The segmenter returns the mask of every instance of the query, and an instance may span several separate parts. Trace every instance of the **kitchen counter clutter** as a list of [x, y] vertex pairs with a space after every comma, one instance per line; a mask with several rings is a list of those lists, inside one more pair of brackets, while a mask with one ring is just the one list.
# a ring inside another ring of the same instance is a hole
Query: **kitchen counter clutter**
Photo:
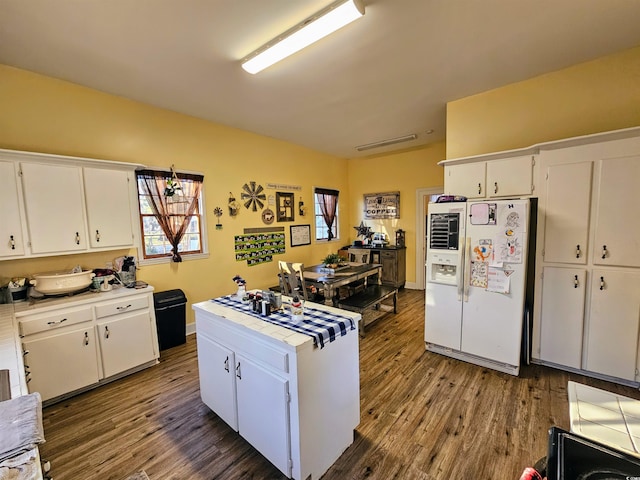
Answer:
[[[336, 329], [330, 339], [321, 343], [312, 336], [260, 318], [233, 305], [225, 305], [229, 298], [222, 303], [216, 299], [192, 305], [195, 312], [201, 397], [204, 403], [250, 443], [288, 477], [298, 479], [319, 479], [353, 441], [354, 430], [360, 421], [359, 374], [359, 358], [357, 324], [361, 318], [359, 314], [308, 302], [304, 305], [309, 309], [301, 323], [307, 328], [315, 328], [319, 322], [314, 320], [311, 313], [318, 318], [324, 313], [329, 318], [353, 322], [354, 328]], [[283, 297], [283, 304], [290, 299]]]
[[15, 322], [21, 340], [29, 392], [39, 392], [45, 405], [158, 363], [159, 354], [152, 287], [138, 289], [115, 287], [110, 292], [88, 292], [56, 298], [47, 297], [33, 302], [21, 302], [13, 305]]

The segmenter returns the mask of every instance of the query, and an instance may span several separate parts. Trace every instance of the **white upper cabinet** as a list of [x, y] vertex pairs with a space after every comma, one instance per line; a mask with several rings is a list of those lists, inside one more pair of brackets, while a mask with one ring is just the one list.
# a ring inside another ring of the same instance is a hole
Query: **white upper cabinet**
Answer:
[[529, 196], [533, 193], [533, 173], [534, 159], [533, 154], [501, 159], [463, 163], [451, 163], [445, 162], [445, 195], [462, 195], [469, 199]]
[[481, 198], [485, 197], [486, 169], [486, 162], [477, 162], [455, 165], [449, 165], [445, 166], [445, 194], [450, 195], [461, 195], [470, 199]]
[[87, 247], [86, 228], [84, 210], [84, 201], [81, 169], [75, 166], [59, 165], [52, 165], [37, 163], [21, 163], [22, 181], [30, 244], [32, 253], [43, 253], [84, 251]]
[[546, 177], [546, 190], [544, 224], [545, 228], [544, 249], [544, 258], [545, 262], [580, 264], [585, 265], [587, 258], [587, 252], [589, 228], [589, 217], [592, 177], [592, 161], [566, 164], [551, 165], [547, 168]]
[[22, 231], [22, 223], [15, 163], [0, 161], [0, 176], [3, 180], [3, 185], [0, 191], [0, 257], [5, 257], [22, 256], [25, 252]]
[[523, 196], [528, 196], [532, 194], [533, 188], [533, 168], [534, 162], [532, 154], [518, 157], [488, 161], [486, 173], [488, 197]]
[[598, 176], [598, 182], [596, 186], [597, 198], [595, 213], [595, 234], [593, 250], [593, 264], [636, 267], [640, 267], [640, 184], [640, 155], [602, 159], [597, 162]]
[[9, 260], [19, 258], [74, 254], [84, 252], [134, 247], [139, 233], [135, 169], [143, 165], [94, 159], [0, 149], [0, 175], [4, 182], [0, 195], [0, 260]]
[[83, 168], [84, 184], [89, 230], [89, 240], [91, 248], [98, 248], [125, 247], [133, 244], [133, 232], [130, 212], [131, 212], [130, 192], [132, 172], [97, 168]]

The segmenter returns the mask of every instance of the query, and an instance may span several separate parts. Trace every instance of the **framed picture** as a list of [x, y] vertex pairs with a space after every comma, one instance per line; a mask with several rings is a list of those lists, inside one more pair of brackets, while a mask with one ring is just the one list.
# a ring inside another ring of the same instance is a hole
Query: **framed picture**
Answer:
[[311, 244], [310, 225], [309, 224], [305, 225], [290, 225], [290, 239], [292, 247]]
[[364, 219], [395, 219], [400, 218], [400, 192], [385, 192], [383, 193], [364, 194]]
[[279, 222], [294, 221], [295, 218], [294, 213], [295, 212], [294, 205], [294, 193], [280, 192], [276, 192], [276, 220]]

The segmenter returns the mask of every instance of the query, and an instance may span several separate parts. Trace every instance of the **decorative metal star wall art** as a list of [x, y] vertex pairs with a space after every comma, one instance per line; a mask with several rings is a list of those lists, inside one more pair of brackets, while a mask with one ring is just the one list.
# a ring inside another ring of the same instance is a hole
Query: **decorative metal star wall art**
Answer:
[[256, 181], [250, 181], [249, 185], [245, 183], [242, 187], [244, 191], [241, 194], [241, 198], [244, 202], [244, 206], [248, 209], [251, 208], [252, 211], [256, 212], [258, 208], [262, 209], [264, 205], [264, 201], [266, 200], [266, 194], [260, 193], [265, 189], [260, 185], [256, 185]]
[[363, 221], [362, 220], [359, 226], [355, 226], [354, 228], [357, 232], [357, 236], [361, 236], [364, 238], [368, 238], [372, 234], [371, 230], [369, 226], [364, 225]]

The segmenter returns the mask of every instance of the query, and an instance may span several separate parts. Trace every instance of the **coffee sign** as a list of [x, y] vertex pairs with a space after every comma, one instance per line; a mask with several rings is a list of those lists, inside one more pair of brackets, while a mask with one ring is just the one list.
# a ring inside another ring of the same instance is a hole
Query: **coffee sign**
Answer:
[[399, 200], [400, 192], [386, 192], [382, 193], [364, 194], [364, 219], [380, 219], [399, 218], [400, 209]]

